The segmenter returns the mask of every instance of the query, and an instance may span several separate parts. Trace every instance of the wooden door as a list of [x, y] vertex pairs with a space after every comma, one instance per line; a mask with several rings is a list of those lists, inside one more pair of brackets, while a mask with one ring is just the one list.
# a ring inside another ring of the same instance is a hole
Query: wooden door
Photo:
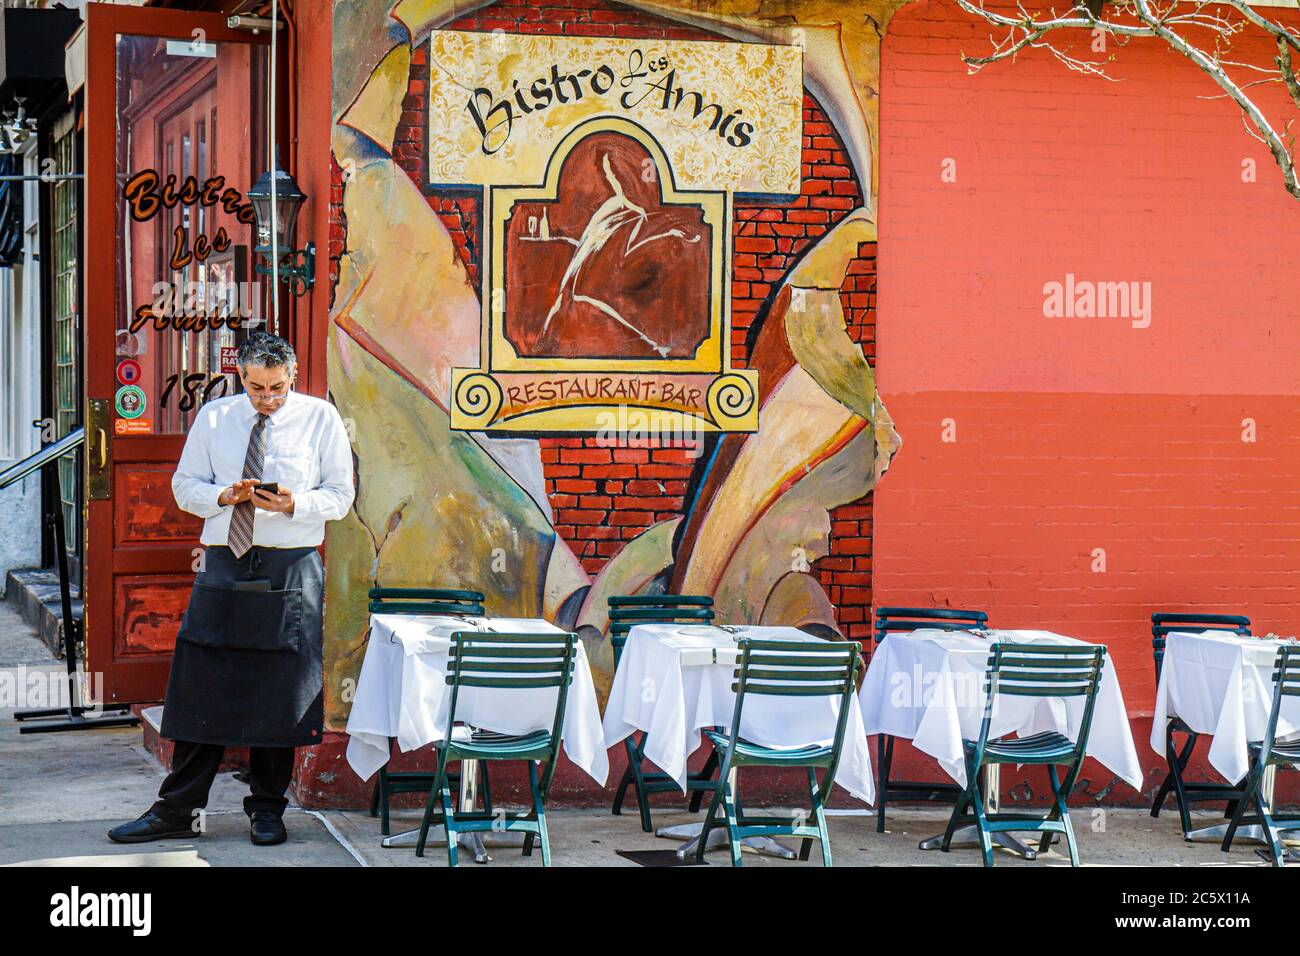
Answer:
[[85, 575], [86, 669], [95, 697], [111, 704], [162, 699], [175, 637], [201, 557], [201, 520], [176, 508], [170, 484], [187, 430], [203, 401], [236, 392], [230, 351], [260, 322], [265, 291], [251, 284], [254, 227], [244, 193], [266, 166], [267, 37], [229, 30], [222, 15], [92, 4], [87, 7], [85, 303], [84, 338], [87, 429]]

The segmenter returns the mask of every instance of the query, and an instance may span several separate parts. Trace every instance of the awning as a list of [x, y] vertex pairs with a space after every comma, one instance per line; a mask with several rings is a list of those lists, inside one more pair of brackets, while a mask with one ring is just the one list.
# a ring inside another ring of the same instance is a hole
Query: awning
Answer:
[[0, 8], [0, 99], [7, 100], [13, 96], [34, 97], [45, 93], [54, 85], [64, 81], [64, 46], [80, 24], [80, 14], [77, 10], [60, 9]]

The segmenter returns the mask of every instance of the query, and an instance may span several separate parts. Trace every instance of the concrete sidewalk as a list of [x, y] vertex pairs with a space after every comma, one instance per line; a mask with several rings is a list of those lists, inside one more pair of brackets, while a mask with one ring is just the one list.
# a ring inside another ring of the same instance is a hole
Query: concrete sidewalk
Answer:
[[240, 806], [247, 788], [228, 773], [220, 774], [213, 788], [206, 822], [208, 833], [196, 840], [171, 840], [137, 846], [116, 845], [107, 839], [106, 830], [119, 823], [136, 817], [153, 803], [164, 772], [143, 746], [139, 727], [21, 735], [13, 710], [58, 705], [58, 701], [12, 699], [12, 690], [57, 687], [64, 668], [8, 604], [0, 601], [0, 673], [11, 688], [0, 714], [0, 865], [300, 866], [305, 865], [357, 865], [357, 861], [329, 832], [322, 819], [295, 808], [287, 818], [291, 839], [280, 847], [258, 848], [249, 843], [247, 819]]
[[[241, 802], [247, 788], [228, 773], [219, 774], [209, 802], [205, 836], [133, 846], [114, 845], [105, 835], [109, 827], [137, 816], [153, 802], [164, 771], [143, 747], [138, 727], [22, 736], [11, 712], [38, 703], [4, 700], [0, 722], [0, 865], [178, 866], [447, 866], [445, 843], [432, 844], [422, 860], [410, 849], [382, 849], [378, 822], [363, 812], [309, 811], [292, 805], [285, 817], [290, 839], [280, 847], [251, 846]], [[1073, 816], [1084, 865], [1179, 866], [1265, 865], [1247, 844], [1223, 854], [1215, 844], [1186, 844], [1178, 830], [1176, 814], [1168, 813], [1155, 821], [1142, 811], [1079, 809]], [[890, 810], [890, 832], [877, 834], [870, 812], [831, 816], [830, 826], [835, 865], [979, 866], [978, 853], [972, 849], [944, 853], [919, 851], [918, 840], [942, 831], [948, 817], [941, 811]], [[641, 832], [635, 810], [616, 818], [605, 809], [555, 809], [548, 816], [555, 865], [636, 866], [616, 851], [671, 850], [679, 844]], [[58, 675], [63, 667], [8, 606], [0, 601], [0, 675], [17, 684], [17, 676]], [[1066, 866], [1069, 860], [1056, 848], [1032, 864], [1000, 850], [997, 866]], [[538, 853], [525, 859], [516, 848], [489, 848], [495, 866], [541, 866]], [[789, 862], [746, 852], [745, 866], [821, 866], [817, 850], [808, 863]], [[655, 810], [655, 826], [700, 820], [689, 813]], [[394, 831], [418, 825], [418, 812], [395, 812]], [[708, 853], [709, 865], [728, 866], [725, 848]], [[462, 868], [475, 869], [467, 852], [461, 852]], [[674, 802], [660, 798], [660, 804], [670, 809]]]

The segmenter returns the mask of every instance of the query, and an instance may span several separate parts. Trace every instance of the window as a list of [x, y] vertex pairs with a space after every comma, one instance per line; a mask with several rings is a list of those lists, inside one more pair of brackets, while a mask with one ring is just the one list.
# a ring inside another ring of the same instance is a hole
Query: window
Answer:
[[[38, 448], [39, 434], [32, 424], [38, 413], [38, 394], [39, 372], [36, 337], [39, 326], [40, 287], [39, 260], [39, 201], [38, 182], [13, 183], [22, 194], [21, 242], [13, 267], [0, 269], [0, 367], [7, 371], [0, 383], [0, 460], [16, 460], [26, 457]], [[34, 176], [38, 170], [34, 141], [14, 166], [13, 172]]]
[[[81, 383], [80, 358], [78, 192], [78, 180], [62, 179], [52, 183], [51, 261], [49, 265], [53, 278], [55, 438], [62, 438], [75, 429], [80, 421], [78, 402]], [[67, 455], [59, 461], [60, 494], [62, 499], [67, 540], [74, 552], [81, 537], [78, 502], [79, 481], [76, 455]], [[55, 126], [52, 146], [53, 172], [57, 174], [75, 173], [77, 169], [76, 140], [71, 113], [67, 113]]]

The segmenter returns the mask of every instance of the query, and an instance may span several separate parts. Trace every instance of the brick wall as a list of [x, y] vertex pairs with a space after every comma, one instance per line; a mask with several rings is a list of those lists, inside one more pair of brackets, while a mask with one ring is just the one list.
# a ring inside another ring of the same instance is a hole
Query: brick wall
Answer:
[[862, 194], [839, 139], [814, 97], [805, 93], [800, 195], [786, 204], [754, 204], [736, 201], [733, 231], [732, 286], [732, 362], [737, 367], [745, 367], [748, 359], [747, 336], [755, 317], [803, 250], [852, 210], [862, 204]]
[[[1135, 41], [1118, 49], [1110, 68], [1121, 84], [1080, 76], [1035, 51], [969, 77], [958, 55], [988, 49], [987, 30], [949, 4], [926, 2], [905, 7], [891, 21], [883, 52], [880, 188], [880, 391], [906, 442], [875, 496], [873, 572], [877, 603], [984, 607], [998, 626], [1049, 629], [1108, 644], [1133, 721], [1133, 733], [1151, 784], [1160, 759], [1147, 747], [1155, 687], [1148, 616], [1156, 609], [1219, 609], [1250, 614], [1260, 631], [1300, 631], [1300, 512], [1294, 507], [1300, 464], [1300, 315], [1294, 277], [1300, 273], [1300, 205], [1285, 195], [1268, 153], [1243, 130], [1241, 116], [1194, 67], [1159, 44]], [[1134, 327], [1134, 318], [1050, 318], [1043, 315], [1044, 286], [1071, 273], [1082, 280], [1151, 282], [1150, 326]], [[1241, 41], [1233, 58], [1268, 64], [1274, 54], [1267, 43]], [[1253, 87], [1274, 116], [1283, 115], [1281, 91]], [[1099, 789], [1112, 775], [1093, 765], [1086, 773]], [[1242, 179], [1244, 160], [1256, 163], [1258, 181]], [[1247, 418], [1257, 424], [1256, 441], [1242, 441]], [[1121, 785], [1108, 799], [1138, 799]], [[940, 178], [947, 161], [957, 181]]]
[[347, 224], [343, 204], [344, 182], [343, 170], [331, 152], [330, 164], [329, 248], [327, 253], [329, 262], [329, 308], [333, 308], [335, 291], [339, 278], [340, 260], [346, 249]]
[[[814, 563], [813, 568], [836, 609], [839, 625], [846, 638], [866, 642], [872, 637], [872, 493], [861, 499], [833, 510], [831, 516], [830, 550], [827, 556]], [[859, 243], [858, 255], [850, 264], [840, 291], [842, 308], [851, 338], [860, 345], [870, 363], [875, 364], [876, 295], [876, 243]]]
[[[558, 533], [570, 544], [588, 572], [594, 574], [630, 540], [652, 524], [683, 514], [684, 493], [701, 456], [697, 442], [652, 440], [605, 448], [595, 436], [540, 438], [544, 474]], [[749, 355], [747, 340], [752, 324], [768, 305], [783, 278], [806, 247], [862, 202], [862, 194], [839, 137], [813, 96], [805, 94], [801, 194], [787, 203], [737, 201], [733, 227], [732, 362], [745, 368]], [[716, 40], [722, 37], [601, 0], [574, 0], [549, 6], [497, 3], [449, 24], [449, 29], [603, 36]], [[854, 630], [869, 613], [870, 597], [870, 498], [836, 511], [832, 555], [815, 568], [841, 610], [843, 627]], [[424, 143], [429, 75], [428, 47], [416, 48], [397, 135], [396, 159], [418, 185], [425, 189]], [[479, 284], [482, 238], [478, 196], [461, 190], [425, 190], [429, 201], [450, 233], [475, 285]], [[863, 251], [841, 291], [850, 332], [870, 356], [874, 348], [874, 249]], [[343, 224], [332, 218], [331, 259], [342, 250]]]

